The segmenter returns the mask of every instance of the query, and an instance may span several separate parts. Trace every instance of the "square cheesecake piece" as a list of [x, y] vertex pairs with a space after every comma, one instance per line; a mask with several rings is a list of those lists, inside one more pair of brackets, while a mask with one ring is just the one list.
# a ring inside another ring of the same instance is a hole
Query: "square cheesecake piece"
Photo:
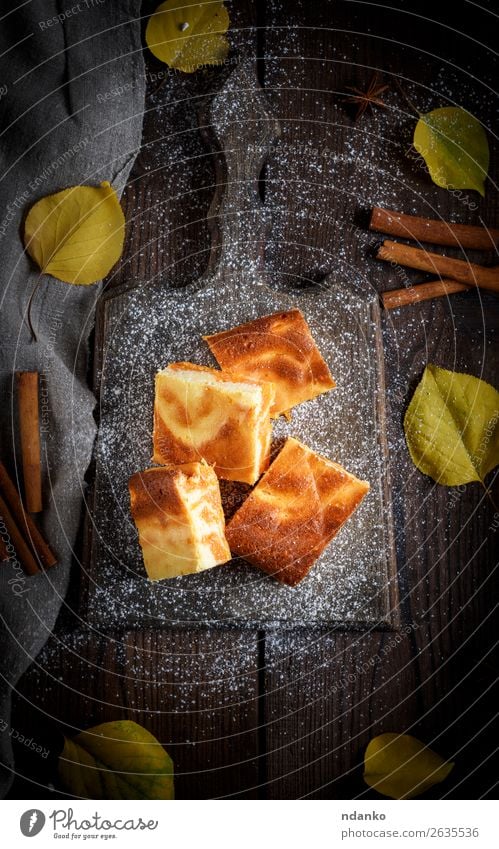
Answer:
[[139, 534], [139, 540], [148, 577], [153, 581], [187, 574], [198, 573], [228, 561], [231, 557], [225, 536], [225, 522], [222, 508], [218, 478], [210, 465], [196, 462], [168, 468], [153, 468], [134, 474], [129, 481], [131, 512]]
[[309, 400], [335, 387], [335, 383], [316, 345], [304, 316], [297, 308], [288, 311], [262, 317], [228, 330], [204, 337], [221, 368], [236, 377], [273, 382], [275, 389], [275, 400], [271, 410], [272, 417], [277, 417], [299, 403]]
[[283, 448], [260, 481], [227, 525], [226, 537], [233, 554], [239, 556], [288, 585], [295, 586], [305, 577], [318, 557], [358, 506], [370, 488], [367, 482], [358, 479], [339, 465], [317, 454], [294, 438], [288, 438]]
[[155, 462], [166, 465], [205, 460], [213, 466], [218, 477], [253, 484], [268, 467], [271, 435], [270, 409], [274, 398], [274, 390], [271, 384], [236, 378], [218, 370], [187, 363], [174, 363], [156, 374], [153, 442]]

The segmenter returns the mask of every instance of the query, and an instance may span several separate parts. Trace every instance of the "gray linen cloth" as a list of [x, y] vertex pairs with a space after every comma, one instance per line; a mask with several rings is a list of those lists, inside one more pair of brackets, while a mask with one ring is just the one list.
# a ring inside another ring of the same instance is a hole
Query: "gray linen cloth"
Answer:
[[59, 566], [28, 579], [13, 561], [3, 563], [0, 570], [0, 762], [0, 793], [6, 793], [14, 776], [8, 728], [15, 728], [15, 717], [10, 717], [12, 688], [49, 636], [66, 593], [71, 563], [75, 561], [74, 545], [82, 517], [84, 477], [91, 456], [95, 433], [94, 408], [95, 400], [87, 384], [88, 339], [101, 286], [75, 287], [45, 276], [34, 298], [32, 317], [38, 340], [33, 343], [25, 321], [26, 304], [38, 276], [22, 248], [21, 227], [25, 212], [38, 198], [71, 185], [108, 181], [121, 193], [141, 142], [145, 82], [139, 0], [81, 0], [77, 1], [35, 0], [23, 5], [17, 2], [2, 3], [0, 30], [0, 251], [0, 417], [1, 457], [21, 480], [13, 378], [15, 370], [38, 370], [42, 376], [42, 443], [46, 507], [43, 514], [43, 530], [58, 557]]

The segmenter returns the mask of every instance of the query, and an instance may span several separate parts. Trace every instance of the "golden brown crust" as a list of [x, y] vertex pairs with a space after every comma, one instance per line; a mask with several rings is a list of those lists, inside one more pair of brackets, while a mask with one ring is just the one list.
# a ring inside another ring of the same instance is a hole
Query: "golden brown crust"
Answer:
[[276, 393], [271, 413], [274, 417], [285, 412], [301, 402], [312, 399], [334, 387], [335, 383], [314, 341], [307, 323], [300, 310], [295, 309], [259, 318], [226, 331], [204, 337], [221, 368], [231, 375], [248, 379], [269, 381], [274, 384]]
[[169, 515], [187, 516], [185, 507], [179, 495], [176, 483], [178, 474], [177, 470], [154, 468], [135, 473], [129, 480], [129, 487], [131, 502], [131, 510], [134, 520], [146, 520], [152, 515], [162, 512]]
[[225, 537], [225, 525], [218, 480], [212, 468], [204, 463], [189, 463], [174, 467], [153, 468], [137, 473], [130, 478], [129, 485], [132, 515], [138, 531], [146, 571], [151, 580], [155, 580], [199, 572], [230, 560], [230, 552]]
[[226, 529], [226, 537], [233, 554], [242, 557], [284, 583], [293, 586], [303, 579], [323, 550], [358, 506], [369, 490], [369, 484], [356, 478], [339, 465], [320, 456], [293, 438], [289, 438], [282, 450], [245, 502], [232, 518]]
[[[168, 365], [169, 369], [180, 371], [192, 371], [206, 373], [214, 377], [218, 383], [234, 383], [234, 375], [222, 371], [211, 367], [185, 361], [178, 361]], [[261, 381], [259, 380], [248, 378], [243, 378], [244, 382], [253, 385], [261, 385]]]
[[[170, 464], [198, 461], [204, 459], [213, 467], [219, 477], [253, 484], [263, 471], [268, 468], [271, 430], [270, 408], [274, 395], [273, 385], [244, 380], [241, 388], [235, 388], [233, 378], [217, 370], [186, 363], [175, 363], [156, 375], [153, 441], [155, 463]], [[213, 382], [203, 384], [188, 381], [191, 372], [201, 372], [211, 375]], [[255, 386], [262, 403], [258, 406], [254, 400]], [[245, 386], [253, 393], [245, 392]], [[180, 370], [183, 374], [175, 376]]]

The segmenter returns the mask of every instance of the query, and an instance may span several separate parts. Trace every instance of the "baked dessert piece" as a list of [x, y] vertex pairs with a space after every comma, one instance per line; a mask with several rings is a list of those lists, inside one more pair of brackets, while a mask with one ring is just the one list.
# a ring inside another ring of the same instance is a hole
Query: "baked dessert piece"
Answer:
[[277, 417], [301, 402], [312, 399], [334, 387], [335, 383], [312, 337], [309, 326], [299, 309], [292, 310], [262, 317], [229, 330], [204, 337], [221, 368], [238, 377], [268, 381], [274, 384], [276, 394], [270, 415]]
[[271, 434], [270, 408], [274, 398], [274, 388], [269, 384], [235, 378], [218, 370], [187, 363], [174, 363], [157, 373], [154, 410], [154, 461], [161, 464], [176, 464], [204, 459], [213, 466], [217, 475], [223, 478], [253, 484], [268, 466]]
[[370, 488], [368, 483], [356, 478], [339, 465], [317, 454], [294, 438], [288, 438], [283, 448], [266, 473], [227, 525], [226, 537], [233, 554], [241, 557], [292, 587], [303, 579], [323, 550], [358, 506]]
[[132, 515], [138, 530], [145, 568], [150, 579], [155, 580], [200, 572], [226, 562], [231, 557], [224, 533], [225, 523], [222, 507], [218, 479], [212, 468], [205, 463], [194, 462], [174, 467], [149, 469], [135, 474], [130, 478], [129, 485]]

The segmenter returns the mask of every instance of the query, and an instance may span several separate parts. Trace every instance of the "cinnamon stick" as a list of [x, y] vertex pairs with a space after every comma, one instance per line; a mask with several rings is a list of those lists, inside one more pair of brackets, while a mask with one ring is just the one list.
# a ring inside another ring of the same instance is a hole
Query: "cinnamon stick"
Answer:
[[19, 529], [23, 531], [25, 539], [29, 541], [40, 561], [45, 568], [50, 568], [56, 564], [57, 560], [29, 513], [26, 511], [18, 492], [5, 467], [0, 460], [0, 493], [4, 498], [15, 519]]
[[18, 528], [14, 519], [1, 495], [0, 496], [0, 516], [4, 523], [15, 551], [18, 559], [25, 572], [29, 575], [38, 574], [40, 570], [31, 551]]
[[473, 225], [452, 223], [441, 220], [436, 220], [418, 216], [414, 216], [378, 207], [373, 207], [368, 229], [386, 234], [428, 243], [456, 247], [485, 250], [495, 249], [499, 243], [499, 229]]
[[499, 292], [499, 267], [486, 267], [433, 253], [406, 244], [385, 240], [378, 250], [376, 255], [378, 259], [421, 270], [439, 274], [444, 278], [450, 278], [470, 286], [475, 286], [492, 291]]
[[470, 287], [466, 285], [450, 279], [442, 279], [419, 284], [404, 288], [388, 291], [381, 294], [381, 298], [384, 308], [388, 310], [423, 301], [451, 294], [456, 292], [469, 291]]
[[41, 483], [41, 458], [39, 424], [38, 372], [17, 372], [18, 401], [22, 458], [26, 505], [29, 512], [40, 512], [42, 508]]

